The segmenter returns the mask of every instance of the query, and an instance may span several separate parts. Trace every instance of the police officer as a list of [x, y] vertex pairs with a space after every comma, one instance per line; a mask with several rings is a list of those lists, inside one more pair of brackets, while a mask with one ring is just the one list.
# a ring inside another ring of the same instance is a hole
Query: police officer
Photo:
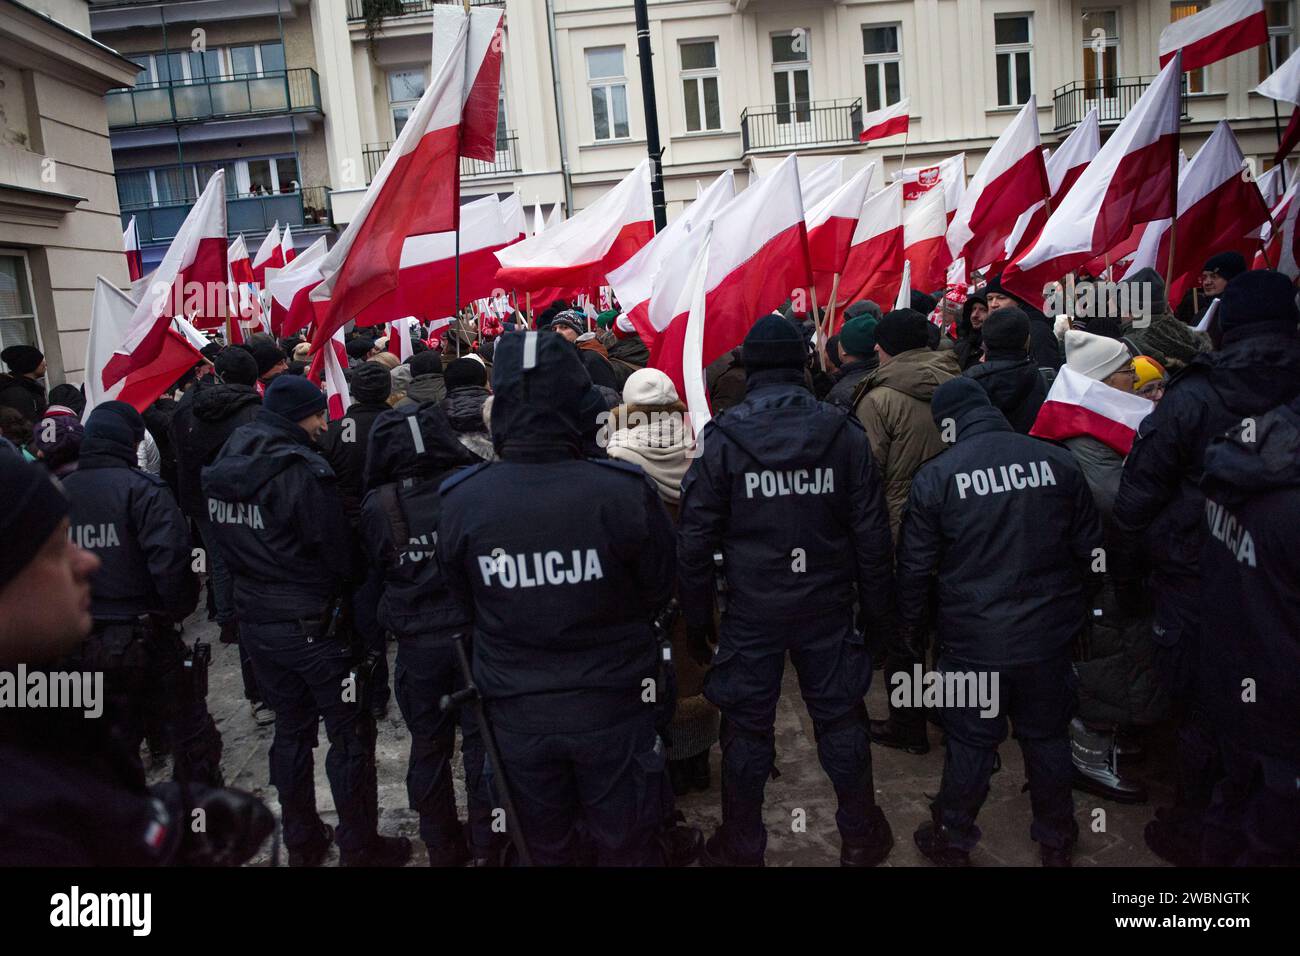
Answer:
[[1089, 487], [1069, 451], [1016, 433], [976, 381], [962, 377], [941, 384], [932, 398], [932, 414], [939, 429], [955, 436], [956, 445], [923, 466], [913, 480], [901, 530], [897, 563], [899, 611], [904, 641], [916, 641], [926, 615], [932, 576], [938, 574], [938, 673], [962, 677], [963, 688], [983, 686], [989, 694], [982, 700], [944, 699], [942, 717], [947, 743], [941, 790], [932, 808], [933, 820], [915, 831], [915, 843], [928, 858], [942, 865], [965, 865], [981, 833], [974, 822], [987, 793], [998, 745], [1005, 739], [1009, 717], [1024, 754], [1033, 811], [1031, 835], [1039, 844], [1043, 865], [1068, 865], [1076, 833], [1071, 792], [1072, 770], [1068, 728], [1076, 703], [1070, 649], [1086, 622], [1087, 573], [1102, 542], [1099, 519]]
[[438, 490], [442, 480], [458, 468], [481, 461], [465, 447], [436, 403], [383, 412], [373, 423], [366, 479], [369, 490], [360, 507], [360, 528], [367, 553], [379, 579], [378, 621], [398, 639], [395, 678], [397, 702], [412, 738], [407, 777], [409, 805], [420, 814], [420, 835], [426, 844], [431, 866], [489, 863], [493, 843], [491, 811], [483, 780], [484, 746], [470, 710], [459, 712], [470, 822], [468, 840], [457, 815], [451, 766], [457, 717], [439, 710], [440, 699], [463, 686], [450, 635], [464, 631], [468, 621], [460, 605], [450, 597], [438, 568], [435, 547], [441, 502]]
[[408, 839], [378, 836], [374, 728], [346, 627], [337, 625], [351, 569], [350, 529], [332, 471], [314, 441], [327, 427], [326, 398], [306, 377], [282, 375], [273, 380], [253, 421], [234, 431], [217, 460], [201, 472], [213, 534], [233, 576], [236, 614], [262, 693], [276, 714], [274, 740], [270, 753], [270, 777], [279, 794], [290, 865], [313, 866], [321, 864], [335, 835], [317, 815], [312, 755], [321, 716], [331, 745], [325, 765], [339, 816], [338, 839], [343, 866], [404, 865], [411, 853]]
[[70, 519], [72, 540], [101, 558], [101, 568], [92, 585], [92, 613], [96, 625], [77, 658], [82, 668], [104, 671], [112, 711], [107, 719], [118, 724], [126, 742], [138, 746], [156, 716], [168, 734], [175, 756], [175, 779], [220, 786], [222, 742], [206, 706], [206, 659], [186, 660], [190, 652], [175, 628], [196, 606], [199, 586], [191, 568], [191, 541], [185, 519], [164, 481], [138, 468], [137, 449], [145, 434], [144, 418], [131, 406], [117, 400], [96, 406], [87, 419], [78, 468], [62, 480], [71, 504]]
[[[723, 711], [723, 824], [704, 849], [705, 865], [762, 865], [767, 839], [761, 816], [764, 787], [775, 760], [774, 723], [786, 653], [790, 654], [815, 728], [819, 757], [837, 792], [842, 865], [873, 866], [884, 860], [893, 845], [890, 828], [874, 797], [866, 712], [863, 702], [872, 674], [870, 656], [854, 620], [855, 598], [873, 627], [888, 613], [892, 592], [891, 536], [880, 480], [863, 427], [843, 410], [816, 401], [805, 385], [806, 346], [797, 327], [777, 314], [758, 320], [743, 343], [742, 359], [747, 373], [746, 398], [706, 426], [699, 438], [702, 452], [683, 480], [678, 536], [679, 590], [688, 637], [698, 657], [707, 661], [711, 626], [715, 552], [722, 552], [728, 596], [716, 656], [705, 681], [704, 694]], [[818, 627], [808, 627], [810, 608], [818, 608]]]
[[664, 744], [656, 733], [657, 647], [651, 620], [671, 596], [674, 564], [671, 522], [652, 484], [639, 467], [613, 460], [587, 461], [580, 456], [580, 407], [590, 381], [573, 347], [554, 334], [531, 331], [505, 334], [494, 349], [492, 435], [500, 459], [455, 474], [443, 484], [437, 550], [446, 584], [473, 623], [473, 676], [484, 698], [531, 856], [540, 865], [572, 864], [578, 857], [580, 825], [600, 865], [653, 865], [663, 862], [656, 838], [666, 782]]

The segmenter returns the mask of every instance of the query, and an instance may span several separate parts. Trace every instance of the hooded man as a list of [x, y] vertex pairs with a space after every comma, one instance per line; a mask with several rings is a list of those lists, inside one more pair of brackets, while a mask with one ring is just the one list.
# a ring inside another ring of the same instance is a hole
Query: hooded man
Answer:
[[0, 374], [0, 406], [6, 406], [17, 410], [29, 424], [35, 423], [43, 414], [48, 404], [45, 387], [42, 383], [46, 370], [45, 356], [37, 348], [27, 345], [15, 345], [4, 349], [0, 356], [8, 370], [8, 374]]
[[406, 397], [397, 404], [402, 407], [408, 405], [415, 406], [429, 402], [440, 403], [445, 399], [447, 393], [442, 356], [437, 351], [427, 350], [412, 355], [406, 362], [411, 371], [412, 378], [407, 388]]
[[[774, 725], [786, 655], [793, 661], [814, 728], [820, 762], [835, 789], [843, 866], [875, 866], [887, 857], [893, 843], [890, 827], [874, 798], [865, 697], [873, 671], [864, 635], [855, 627], [854, 604], [859, 603], [869, 628], [881, 625], [891, 606], [891, 545], [883, 493], [867, 436], [853, 417], [814, 399], [805, 382], [806, 345], [799, 329], [777, 314], [757, 320], [742, 345], [747, 381], [746, 399], [706, 425], [699, 438], [700, 452], [682, 482], [678, 536], [678, 588], [688, 643], [701, 664], [709, 661], [714, 616], [715, 553], [721, 552], [728, 599], [704, 693], [723, 713], [723, 821], [703, 851], [706, 865], [762, 865], [767, 838], [762, 816], [765, 786], [775, 759]], [[819, 608], [819, 627], [806, 627], [811, 607]]]
[[441, 407], [454, 431], [458, 434], [459, 439], [479, 460], [489, 460], [493, 455], [492, 441], [483, 414], [483, 406], [490, 394], [487, 389], [487, 370], [482, 362], [472, 358], [459, 358], [449, 364], [444, 373], [448, 391]]
[[671, 597], [674, 562], [672, 524], [651, 482], [637, 466], [610, 459], [583, 459], [581, 409], [591, 383], [574, 349], [558, 335], [531, 331], [502, 335], [494, 352], [491, 434], [500, 459], [460, 472], [444, 481], [437, 539], [438, 560], [449, 591], [473, 626], [473, 676], [489, 711], [520, 819], [515, 821], [538, 865], [573, 864], [577, 858], [579, 825], [601, 865], [658, 865], [665, 861], [656, 840], [666, 784], [664, 744], [655, 731], [659, 694], [644, 697], [658, 674], [658, 649], [650, 623]]
[[897, 564], [898, 609], [904, 642], [914, 639], [925, 625], [937, 574], [939, 658], [935, 667], [939, 674], [980, 675], [997, 675], [990, 713], [977, 701], [945, 699], [942, 713], [946, 750], [943, 780], [931, 817], [913, 836], [921, 852], [940, 865], [964, 865], [981, 834], [974, 821], [987, 795], [997, 747], [1006, 738], [1008, 717], [1024, 752], [1033, 809], [1032, 837], [1039, 843], [1043, 865], [1067, 866], [1076, 837], [1071, 791], [1072, 770], [1067, 729], [1075, 706], [1069, 647], [1086, 623], [1085, 577], [1102, 539], [1096, 509], [1086, 482], [1067, 450], [1016, 433], [977, 383], [961, 376], [938, 387], [930, 407], [936, 423], [950, 421], [955, 429], [955, 446], [920, 469], [913, 480], [899, 544]]
[[982, 327], [989, 313], [987, 302], [981, 290], [968, 296], [962, 305], [960, 317], [956, 324], [956, 341], [954, 347], [959, 364], [963, 371], [980, 362], [983, 354], [982, 341]]
[[980, 331], [984, 360], [967, 368], [963, 374], [975, 381], [986, 391], [993, 406], [1003, 413], [1016, 432], [1028, 434], [1047, 395], [1048, 385], [1038, 367], [1029, 359], [1030, 321], [1019, 307], [1009, 306], [993, 311], [983, 322]]

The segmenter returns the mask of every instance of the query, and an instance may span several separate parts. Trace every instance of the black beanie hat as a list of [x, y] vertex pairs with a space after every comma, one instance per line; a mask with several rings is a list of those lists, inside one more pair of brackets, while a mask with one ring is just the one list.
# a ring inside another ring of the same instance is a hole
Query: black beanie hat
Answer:
[[932, 296], [916, 290], [912, 290], [910, 298], [910, 307], [914, 310], [926, 316], [933, 312], [937, 304], [937, 299]]
[[414, 354], [406, 362], [410, 366], [413, 377], [429, 374], [438, 374], [443, 372], [443, 366], [441, 354], [431, 349], [426, 351]]
[[347, 356], [352, 359], [365, 359], [368, 354], [375, 348], [375, 343], [373, 339], [363, 336], [359, 336], [352, 339], [346, 343], [345, 348]]
[[742, 344], [742, 361], [745, 368], [752, 371], [767, 368], [802, 368], [807, 356], [803, 335], [795, 325], [780, 315], [769, 314], [760, 318], [749, 331]]
[[226, 349], [220, 352], [213, 363], [215, 372], [223, 382], [251, 386], [257, 381], [261, 370], [258, 362], [248, 349], [235, 347]]
[[20, 344], [7, 347], [0, 353], [0, 357], [12, 373], [18, 375], [23, 375], [33, 372], [40, 364], [44, 357], [40, 350], [30, 345]]
[[925, 316], [913, 309], [899, 309], [887, 313], [875, 327], [875, 342], [885, 352], [892, 357], [906, 351], [927, 347], [929, 343], [929, 323]]
[[1030, 329], [1028, 316], [1019, 307], [1007, 306], [994, 311], [987, 316], [980, 330], [982, 342], [990, 352], [995, 350], [1016, 352], [1022, 355], [1027, 354]]
[[0, 507], [0, 540], [5, 543], [0, 549], [0, 590], [4, 589], [34, 558], [69, 511], [68, 501], [44, 467], [26, 461], [18, 454], [0, 448], [0, 488], [4, 489], [3, 503]]
[[351, 373], [350, 391], [353, 399], [359, 402], [380, 403], [387, 399], [391, 392], [392, 378], [387, 368], [377, 362], [367, 361], [354, 368]]
[[444, 375], [447, 390], [450, 391], [456, 388], [476, 386], [481, 387], [487, 385], [486, 369], [483, 363], [471, 358], [459, 358], [446, 365]]
[[255, 341], [244, 346], [255, 360], [257, 368], [257, 376], [260, 377], [285, 360], [284, 354], [275, 343], [267, 341]]
[[1225, 279], [1230, 280], [1246, 272], [1248, 268], [1246, 261], [1240, 253], [1233, 251], [1224, 251], [1216, 254], [1207, 259], [1203, 267], [1203, 272], [1213, 272]]
[[1230, 280], [1221, 296], [1218, 318], [1224, 344], [1257, 332], [1294, 332], [1300, 317], [1295, 301], [1296, 291], [1287, 276], [1274, 270], [1254, 270], [1245, 272]]
[[931, 400], [931, 413], [934, 421], [942, 427], [942, 423], [948, 419], [958, 420], [965, 414], [973, 410], [992, 407], [987, 393], [981, 385], [973, 379], [965, 376], [958, 376], [942, 383], [935, 391]]
[[145, 424], [141, 414], [132, 406], [122, 401], [109, 401], [96, 406], [90, 413], [85, 422], [85, 441], [90, 442], [108, 441], [114, 444], [135, 448], [144, 438]]
[[325, 394], [315, 384], [305, 377], [282, 375], [276, 377], [267, 388], [263, 400], [263, 407], [295, 423], [327, 408], [327, 400]]

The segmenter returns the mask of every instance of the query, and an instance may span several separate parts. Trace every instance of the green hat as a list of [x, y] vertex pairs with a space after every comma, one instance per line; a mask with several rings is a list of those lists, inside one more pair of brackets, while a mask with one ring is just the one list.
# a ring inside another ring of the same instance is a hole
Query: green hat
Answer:
[[841, 329], [838, 342], [845, 353], [861, 357], [866, 357], [872, 354], [875, 344], [875, 331], [877, 324], [877, 320], [867, 316], [859, 316], [846, 321]]
[[618, 309], [611, 309], [598, 314], [596, 320], [597, 325], [601, 328], [609, 328], [613, 323], [620, 313]]

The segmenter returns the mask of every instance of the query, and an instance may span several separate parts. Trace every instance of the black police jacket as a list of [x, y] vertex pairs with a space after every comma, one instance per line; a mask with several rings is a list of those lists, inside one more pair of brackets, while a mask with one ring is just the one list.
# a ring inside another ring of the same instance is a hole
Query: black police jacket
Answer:
[[300, 426], [262, 407], [253, 421], [233, 432], [216, 461], [201, 472], [213, 534], [234, 578], [236, 613], [240, 620], [263, 623], [321, 617], [332, 599], [341, 594], [352, 570], [351, 531], [332, 470]]
[[150, 612], [178, 621], [182, 620], [197, 606], [198, 584], [192, 569], [191, 538], [184, 517], [163, 479], [137, 469], [135, 447], [92, 437], [83, 442], [78, 469], [62, 479], [70, 504], [70, 539], [99, 557], [102, 565], [92, 581], [92, 616], [101, 621], [128, 621]]
[[1215, 727], [1245, 749], [1272, 754], [1300, 767], [1300, 582], [1300, 552], [1296, 548], [1295, 529], [1300, 526], [1300, 404], [1299, 400], [1211, 440], [1204, 455], [1205, 533], [1200, 567], [1204, 635], [1201, 645], [1203, 672]]
[[1204, 531], [1204, 496], [1199, 487], [1205, 450], [1210, 440], [1248, 416], [1259, 416], [1300, 396], [1300, 337], [1294, 334], [1273, 334], [1266, 325], [1254, 330], [1249, 326], [1238, 331], [1245, 335], [1226, 344], [1219, 352], [1199, 354], [1174, 381], [1153, 412], [1139, 426], [1139, 436], [1127, 458], [1114, 507], [1114, 519], [1123, 530], [1145, 533], [1153, 561], [1160, 569], [1185, 581], [1189, 593], [1195, 591]]
[[764, 370], [749, 374], [745, 399], [709, 423], [700, 434], [700, 454], [683, 479], [678, 531], [679, 594], [687, 627], [706, 627], [711, 618], [714, 592], [714, 552], [722, 550], [728, 594], [726, 616], [734, 621], [764, 629], [807, 622], [814, 609], [849, 608], [857, 597], [869, 621], [880, 623], [889, 612], [893, 591], [891, 536], [880, 476], [862, 425], [845, 410], [817, 401], [805, 385], [802, 371]]
[[1085, 576], [1102, 541], [1102, 531], [1091, 491], [1069, 451], [1014, 432], [998, 410], [982, 407], [956, 417], [957, 444], [924, 465], [914, 477], [901, 525], [897, 565], [899, 616], [905, 624], [918, 628], [925, 619], [933, 574], [938, 573], [938, 636], [941, 646], [957, 660], [980, 665], [1001, 666], [1041, 662], [1061, 655], [1086, 622]]
[[201, 485], [201, 470], [215, 460], [225, 442], [236, 429], [252, 420], [262, 401], [253, 386], [219, 382], [206, 375], [183, 395], [171, 419], [170, 436], [176, 457], [180, 506], [187, 516], [200, 517], [206, 515], [206, 504]]

